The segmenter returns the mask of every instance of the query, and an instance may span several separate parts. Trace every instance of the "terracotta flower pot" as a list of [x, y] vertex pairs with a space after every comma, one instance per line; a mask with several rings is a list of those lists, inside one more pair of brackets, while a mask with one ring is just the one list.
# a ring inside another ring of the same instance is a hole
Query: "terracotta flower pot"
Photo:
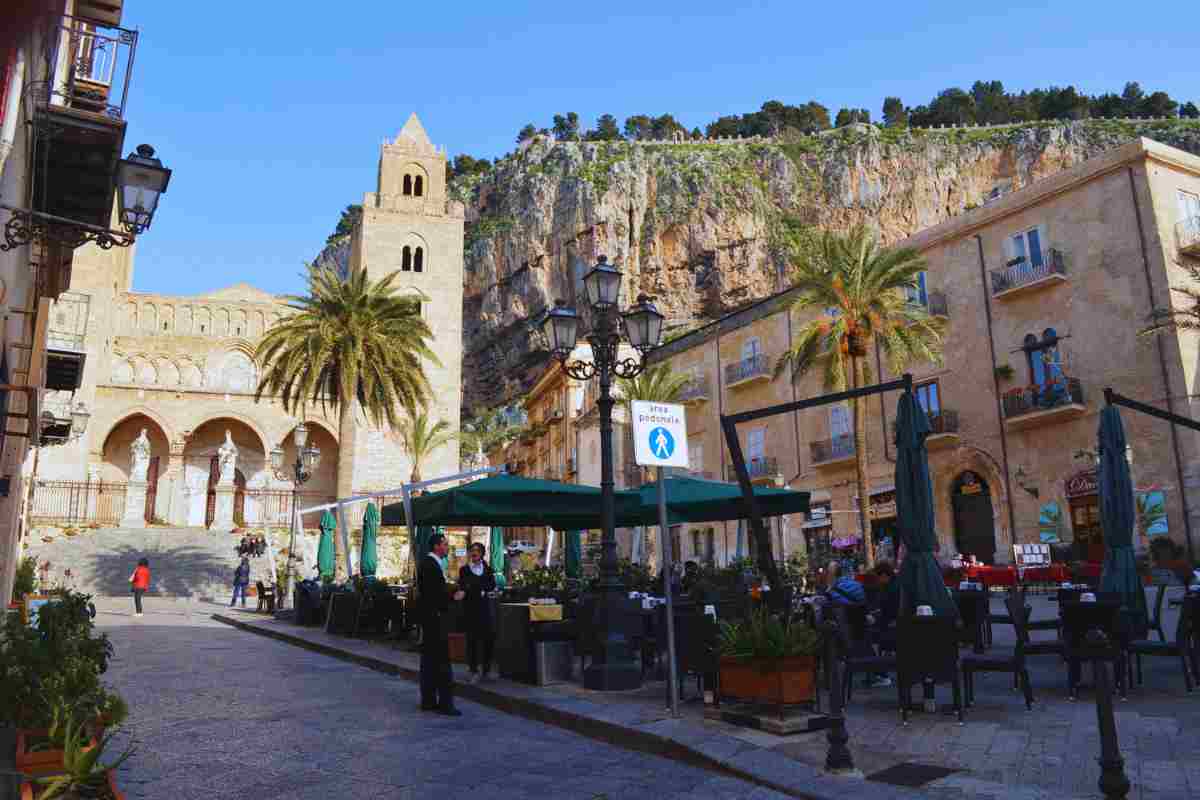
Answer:
[[[16, 751], [15, 766], [18, 771], [30, 775], [41, 775], [54, 772], [63, 768], [64, 752], [60, 749], [33, 749], [39, 742], [48, 738], [49, 732], [45, 729], [18, 729], [16, 737]], [[90, 738], [87, 750], [96, 745], [96, 738]]]
[[[35, 792], [35, 784], [31, 781], [26, 780], [20, 784], [20, 800], [36, 800], [38, 795]], [[125, 795], [117, 788], [113, 771], [109, 770], [106, 774], [111, 800], [125, 800]]]
[[779, 704], [796, 704], [812, 701], [815, 695], [815, 659], [810, 656], [800, 656], [780, 659], [760, 659], [744, 660], [729, 656], [722, 656], [720, 660], [719, 673], [720, 694], [722, 698], [752, 702]]

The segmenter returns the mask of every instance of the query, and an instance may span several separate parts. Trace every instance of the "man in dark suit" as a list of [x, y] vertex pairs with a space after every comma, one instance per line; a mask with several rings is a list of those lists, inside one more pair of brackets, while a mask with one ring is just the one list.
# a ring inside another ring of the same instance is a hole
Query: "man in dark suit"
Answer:
[[[449, 655], [448, 634], [441, 615], [449, 608], [450, 597], [442, 564], [448, 553], [449, 545], [444, 535], [436, 533], [430, 539], [431, 552], [422, 558], [418, 566], [418, 598], [419, 616], [422, 627], [422, 645], [420, 668], [421, 710], [438, 712], [450, 716], [462, 716], [453, 703], [453, 678]], [[463, 591], [457, 591], [453, 599], [459, 602], [463, 597]]]

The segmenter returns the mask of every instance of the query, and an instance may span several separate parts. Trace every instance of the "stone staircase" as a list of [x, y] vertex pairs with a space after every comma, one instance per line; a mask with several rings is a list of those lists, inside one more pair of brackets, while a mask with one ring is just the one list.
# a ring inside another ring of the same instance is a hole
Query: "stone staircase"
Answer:
[[[47, 537], [36, 531], [23, 553], [51, 565], [48, 575], [52, 582], [61, 582], [77, 590], [101, 597], [130, 596], [129, 577], [140, 558], [148, 558], [151, 571], [151, 595], [184, 597], [193, 596], [199, 599], [225, 601], [231, 596], [233, 575], [240, 560], [235, 551], [241, 536], [195, 528], [84, 529], [71, 537], [58, 532]], [[269, 558], [265, 555], [251, 558], [251, 586], [270, 575]], [[65, 577], [69, 568], [72, 577]]]

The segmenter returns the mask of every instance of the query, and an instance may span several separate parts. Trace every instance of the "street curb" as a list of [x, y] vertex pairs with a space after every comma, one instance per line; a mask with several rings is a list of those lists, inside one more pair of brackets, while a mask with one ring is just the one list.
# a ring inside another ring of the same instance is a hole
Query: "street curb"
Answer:
[[[709, 755], [671, 738], [554, 708], [533, 701], [512, 697], [474, 685], [455, 683], [455, 694], [506, 713], [557, 727], [588, 738], [628, 750], [661, 756], [743, 780], [801, 800], [845, 800], [848, 792], [852, 795], [869, 790], [874, 800], [915, 800], [929, 795], [881, 783], [848, 784], [847, 779], [829, 776], [780, 754], [746, 743], [743, 750], [756, 750], [759, 763], [764, 755], [780, 760], [788, 773], [804, 773], [806, 788], [768, 778]], [[415, 682], [419, 679], [418, 671], [383, 660], [350, 652], [214, 613], [211, 619], [232, 627]], [[822, 784], [827, 791], [814, 791], [809, 784]]]

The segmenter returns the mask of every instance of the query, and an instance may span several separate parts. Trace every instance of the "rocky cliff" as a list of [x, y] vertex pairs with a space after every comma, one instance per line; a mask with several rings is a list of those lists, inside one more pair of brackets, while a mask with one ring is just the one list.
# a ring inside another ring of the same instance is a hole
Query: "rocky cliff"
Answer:
[[629, 298], [641, 292], [653, 295], [674, 325], [687, 325], [719, 316], [783, 288], [787, 273], [780, 246], [782, 234], [798, 226], [842, 229], [863, 221], [875, 227], [885, 242], [892, 242], [983, 203], [993, 191], [1013, 191], [1140, 135], [1200, 154], [1200, 125], [1190, 121], [1088, 121], [942, 130], [883, 130], [861, 125], [785, 140], [744, 140], [665, 143], [556, 142], [541, 136], [485, 174], [455, 180], [450, 192], [467, 205], [464, 328], [465, 406], [494, 405], [525, 390], [545, 358], [528, 339], [527, 321], [559, 297], [575, 296], [583, 273], [603, 253], [623, 268]]

